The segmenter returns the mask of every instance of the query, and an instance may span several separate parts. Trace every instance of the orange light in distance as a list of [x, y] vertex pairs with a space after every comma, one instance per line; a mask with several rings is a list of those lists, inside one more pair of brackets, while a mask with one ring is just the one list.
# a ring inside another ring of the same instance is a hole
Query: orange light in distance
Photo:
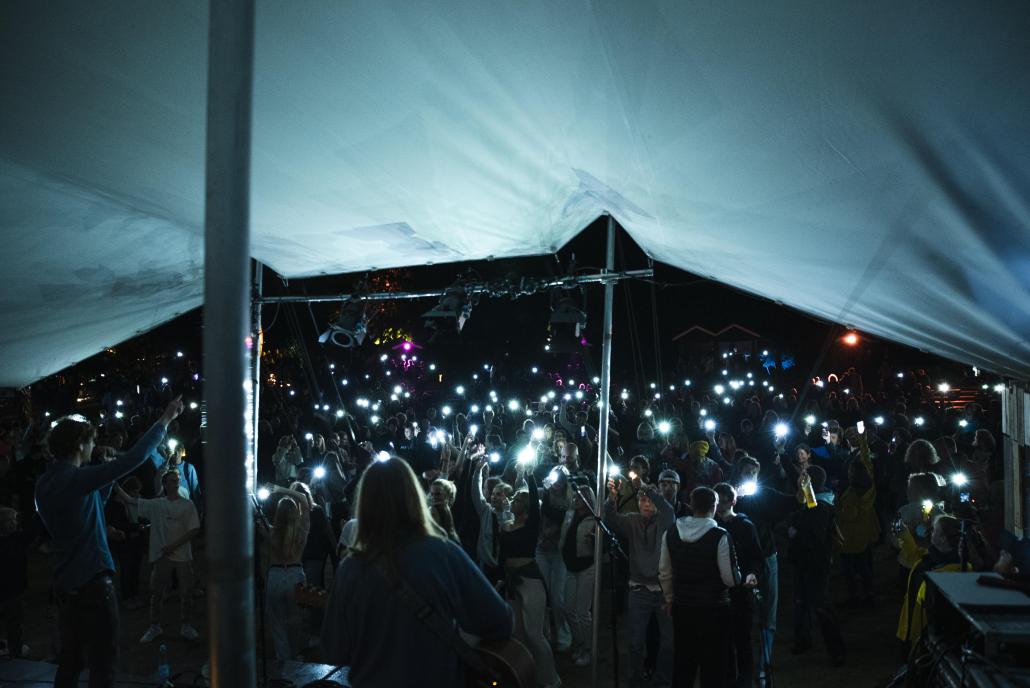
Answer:
[[859, 337], [855, 332], [850, 332], [841, 339], [845, 344], [849, 346], [856, 346], [859, 342]]

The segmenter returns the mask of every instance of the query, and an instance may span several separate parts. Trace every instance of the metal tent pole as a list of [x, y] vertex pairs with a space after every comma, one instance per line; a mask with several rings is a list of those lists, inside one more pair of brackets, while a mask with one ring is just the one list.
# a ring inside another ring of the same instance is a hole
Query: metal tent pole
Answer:
[[213, 0], [210, 5], [205, 200], [204, 365], [208, 426], [205, 453], [208, 457], [207, 491], [218, 498], [207, 501], [206, 542], [209, 587], [208, 604], [212, 686], [232, 687], [257, 685], [255, 662], [253, 530], [245, 461], [249, 448], [247, 423], [250, 368], [246, 339], [250, 329], [249, 198], [254, 15], [254, 0]]
[[256, 493], [258, 485], [259, 415], [261, 396], [261, 361], [263, 349], [262, 309], [263, 281], [264, 265], [259, 261], [254, 261], [254, 271], [252, 301], [252, 325], [251, 330], [254, 346], [252, 389], [253, 397], [252, 438], [252, 448], [253, 464], [248, 487], [250, 493]]
[[[607, 466], [612, 335], [612, 317], [615, 280], [605, 280], [605, 292], [601, 372], [601, 390], [599, 408], [597, 477], [596, 488], [596, 501], [599, 511], [604, 497]], [[591, 658], [592, 686], [599, 686], [598, 657], [599, 653], [599, 631], [601, 584], [601, 559], [603, 538], [599, 525], [595, 531], [593, 611], [592, 618], [592, 649]], [[615, 221], [609, 214], [607, 221], [606, 272], [614, 273], [615, 249]], [[615, 575], [614, 569], [609, 575]]]

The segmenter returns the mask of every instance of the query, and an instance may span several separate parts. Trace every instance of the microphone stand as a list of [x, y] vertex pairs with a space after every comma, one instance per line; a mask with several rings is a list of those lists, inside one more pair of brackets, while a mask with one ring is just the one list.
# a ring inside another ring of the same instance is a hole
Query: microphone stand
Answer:
[[[604, 522], [600, 514], [590, 507], [590, 503], [583, 487], [577, 487], [577, 491], [588, 510], [608, 542], [608, 555], [610, 568], [609, 585], [611, 592], [611, 606], [610, 620], [612, 641], [613, 683], [614, 688], [619, 688], [619, 661], [617, 627], [618, 596], [615, 577], [617, 557], [621, 557], [628, 562], [628, 556], [622, 548], [616, 535]], [[596, 570], [594, 575], [600, 575], [600, 571]], [[594, 610], [595, 615], [600, 610]]]

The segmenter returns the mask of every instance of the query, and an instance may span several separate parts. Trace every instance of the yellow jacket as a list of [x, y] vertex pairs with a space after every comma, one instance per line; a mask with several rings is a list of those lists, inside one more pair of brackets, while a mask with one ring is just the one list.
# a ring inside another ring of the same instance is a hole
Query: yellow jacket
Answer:
[[[870, 546], [879, 541], [880, 526], [875, 507], [877, 494], [874, 481], [872, 485], [864, 494], [859, 494], [855, 489], [850, 487], [842, 494], [837, 513], [837, 518], [843, 541], [840, 550], [843, 554], [858, 554], [863, 552]], [[860, 454], [861, 460], [872, 481], [874, 476], [868, 445], [864, 436], [860, 436]]]
[[[904, 598], [896, 634], [899, 640], [908, 642], [910, 646], [919, 640], [923, 630], [927, 624], [927, 618], [924, 607], [926, 594], [926, 585], [925, 580], [920, 583], [910, 610], [909, 592], [907, 590]], [[934, 572], [960, 572], [960, 564], [950, 563], [930, 570]], [[908, 589], [909, 591], [913, 582], [912, 577], [916, 570], [920, 568], [917, 564], [909, 574]], [[919, 574], [925, 576], [926, 571]], [[967, 571], [971, 568], [967, 564]]]

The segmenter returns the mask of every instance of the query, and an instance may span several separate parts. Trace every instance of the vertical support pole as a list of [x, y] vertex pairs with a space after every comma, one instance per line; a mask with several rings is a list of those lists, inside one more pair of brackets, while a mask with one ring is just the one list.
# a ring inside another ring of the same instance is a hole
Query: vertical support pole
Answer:
[[249, 253], [249, 202], [254, 13], [254, 0], [211, 0], [210, 7], [205, 199], [204, 363], [208, 426], [205, 454], [209, 457], [206, 489], [218, 498], [209, 500], [207, 508], [206, 543], [209, 585], [208, 608], [212, 686], [256, 686], [252, 513], [246, 481], [246, 466], [249, 405], [246, 391], [251, 387], [248, 342], [250, 274]]
[[[604, 287], [605, 291], [601, 371], [601, 388], [598, 429], [598, 448], [596, 498], [597, 509], [601, 512], [606, 488], [609, 423], [613, 304], [615, 281], [606, 279]], [[592, 649], [591, 660], [592, 686], [599, 687], [599, 673], [598, 669], [600, 602], [602, 582], [601, 568], [604, 537], [598, 525], [595, 532], [593, 610], [592, 619]], [[614, 273], [615, 247], [615, 220], [609, 215], [607, 219], [606, 273]], [[609, 575], [616, 575], [613, 570]]]
[[259, 419], [261, 388], [261, 364], [263, 349], [262, 307], [261, 298], [263, 294], [263, 264], [255, 259], [252, 298], [252, 326], [251, 331], [254, 344], [253, 375], [253, 406], [252, 443], [251, 448], [253, 460], [252, 469], [249, 476], [248, 489], [252, 494], [257, 492], [259, 437]]

